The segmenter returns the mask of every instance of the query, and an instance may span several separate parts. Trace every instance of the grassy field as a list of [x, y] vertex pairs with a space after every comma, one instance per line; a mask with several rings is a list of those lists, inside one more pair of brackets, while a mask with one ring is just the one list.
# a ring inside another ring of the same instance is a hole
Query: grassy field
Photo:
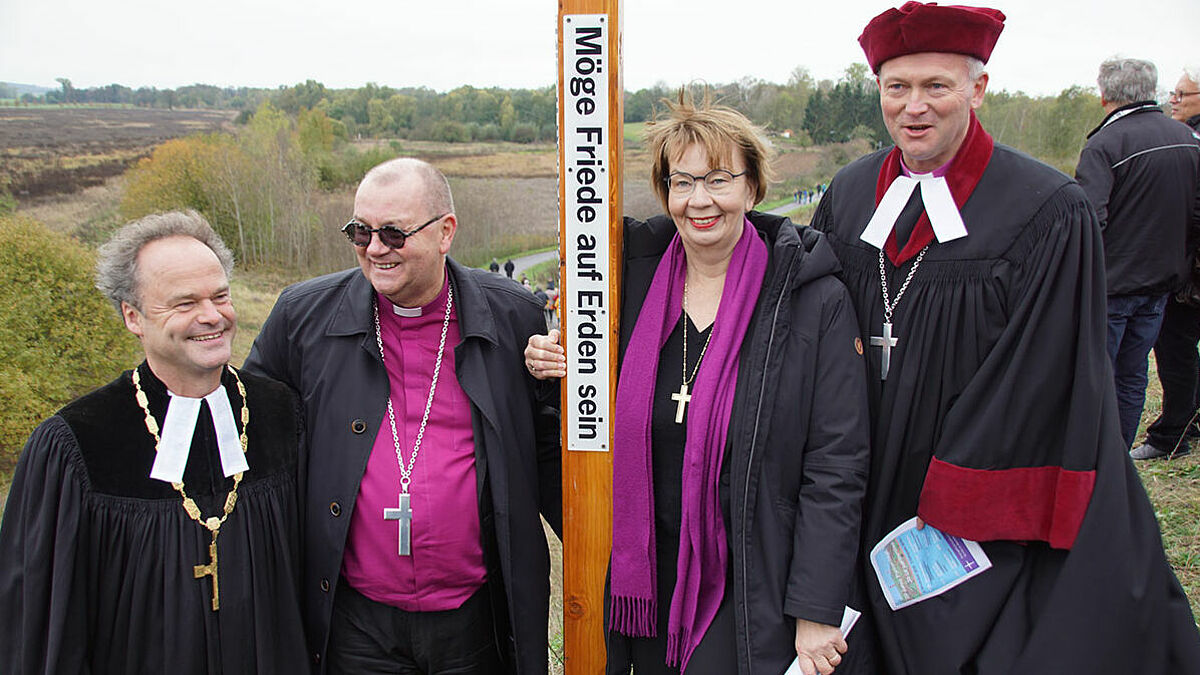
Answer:
[[[1190, 455], [1170, 460], [1148, 460], [1135, 463], [1147, 492], [1154, 506], [1168, 557], [1190, 601], [1194, 613], [1200, 619], [1200, 449]], [[1153, 355], [1150, 360], [1151, 369], [1145, 407], [1139, 429], [1139, 439], [1147, 427], [1161, 412], [1161, 388], [1158, 381]]]

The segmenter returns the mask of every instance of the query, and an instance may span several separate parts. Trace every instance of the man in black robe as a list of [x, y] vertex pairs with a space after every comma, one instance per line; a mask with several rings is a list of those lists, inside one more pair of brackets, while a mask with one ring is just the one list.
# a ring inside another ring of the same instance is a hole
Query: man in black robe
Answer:
[[146, 361], [108, 384], [68, 404], [34, 431], [18, 462], [0, 531], [0, 672], [10, 675], [41, 673], [171, 673], [175, 675], [230, 673], [298, 673], [307, 671], [299, 606], [299, 483], [302, 425], [297, 397], [285, 385], [228, 368], [236, 319], [228, 288], [233, 256], [205, 221], [193, 211], [145, 217], [121, 229], [101, 251], [96, 281], [142, 344]]
[[884, 120], [897, 146], [857, 160], [836, 175], [814, 218], [814, 227], [827, 233], [843, 266], [868, 351], [873, 425], [872, 466], [866, 499], [863, 550], [869, 551], [896, 526], [916, 516], [944, 533], [980, 542], [993, 567], [946, 592], [892, 611], [869, 563], [863, 569], [872, 620], [859, 627], [849, 640], [877, 637], [880, 672], [895, 675], [1023, 673], [1200, 673], [1200, 641], [1188, 603], [1165, 558], [1154, 514], [1121, 440], [1105, 338], [1105, 275], [1099, 227], [1082, 189], [1061, 173], [992, 140], [974, 117], [989, 80], [982, 69], [1003, 27], [1004, 14], [992, 9], [909, 4], [876, 16], [859, 39], [878, 78]]

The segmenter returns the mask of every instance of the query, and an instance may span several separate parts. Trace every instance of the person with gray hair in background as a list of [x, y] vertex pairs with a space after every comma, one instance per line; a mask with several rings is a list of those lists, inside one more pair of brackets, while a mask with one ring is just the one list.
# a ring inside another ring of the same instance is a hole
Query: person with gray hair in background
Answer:
[[299, 602], [300, 560], [300, 485], [302, 430], [298, 398], [283, 384], [235, 370], [229, 364], [237, 320], [228, 285], [234, 257], [201, 215], [188, 211], [148, 216], [122, 227], [101, 250], [95, 281], [144, 348], [145, 361], [112, 382], [68, 404], [33, 432], [18, 462], [0, 531], [0, 672], [12, 675], [40, 673], [297, 673], [306, 670]]
[[1177, 82], [1174, 90], [1169, 93], [1170, 114], [1172, 118], [1186, 124], [1196, 131], [1200, 131], [1200, 65], [1193, 65], [1184, 68], [1184, 71]]
[[[1146, 457], [1187, 455], [1190, 451], [1189, 440], [1200, 436], [1200, 425], [1197, 421], [1197, 410], [1200, 406], [1200, 354], [1196, 348], [1200, 338], [1200, 270], [1197, 266], [1196, 247], [1200, 242], [1193, 242], [1189, 248], [1190, 274], [1186, 288], [1168, 298], [1159, 335], [1154, 350], [1158, 376], [1163, 391], [1161, 414], [1148, 426], [1145, 443], [1132, 451], [1135, 456]], [[1191, 127], [1194, 134], [1200, 133], [1200, 66], [1186, 67], [1169, 95], [1170, 117]]]
[[[1075, 175], [1096, 211], [1103, 235], [1107, 290], [1107, 350], [1112, 363], [1122, 433], [1126, 446], [1132, 446], [1142, 412], [1147, 381], [1147, 357], [1158, 336], [1168, 295], [1180, 289], [1188, 277], [1191, 252], [1200, 234], [1200, 211], [1198, 207], [1200, 172], [1200, 141], [1185, 127], [1165, 116], [1155, 98], [1158, 70], [1148, 60], [1115, 58], [1102, 62], [1097, 80], [1106, 117], [1088, 136]], [[1143, 445], [1133, 451], [1135, 460], [1165, 455], [1152, 445]]]

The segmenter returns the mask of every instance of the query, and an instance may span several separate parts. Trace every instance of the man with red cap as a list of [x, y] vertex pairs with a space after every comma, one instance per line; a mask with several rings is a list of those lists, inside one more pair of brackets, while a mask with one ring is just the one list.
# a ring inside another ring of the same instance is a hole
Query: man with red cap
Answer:
[[864, 555], [899, 525], [917, 516], [916, 525], [979, 543], [992, 566], [955, 587], [893, 610], [871, 563], [863, 563], [870, 621], [849, 641], [877, 639], [878, 672], [899, 675], [978, 673], [1200, 673], [1200, 639], [1187, 601], [1165, 558], [1154, 514], [1122, 442], [1106, 350], [1105, 269], [1098, 221], [1084, 193], [1068, 176], [993, 141], [974, 116], [989, 83], [984, 67], [1005, 24], [1002, 11], [911, 2], [873, 18], [859, 39], [879, 84], [882, 114], [896, 146], [861, 158], [838, 173], [822, 200], [812, 226], [827, 233], [844, 269], [868, 352], [873, 456], [865, 508]]

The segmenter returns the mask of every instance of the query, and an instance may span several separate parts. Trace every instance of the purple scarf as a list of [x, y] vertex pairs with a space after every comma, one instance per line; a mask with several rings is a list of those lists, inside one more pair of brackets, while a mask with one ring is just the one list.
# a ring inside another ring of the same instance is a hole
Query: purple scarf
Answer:
[[[698, 372], [689, 408], [682, 480], [682, 510], [680, 545], [677, 561], [677, 580], [671, 600], [668, 628], [667, 664], [685, 669], [691, 655], [712, 622], [724, 594], [728, 555], [725, 531], [717, 489], [737, 377], [739, 352], [763, 282], [768, 258], [767, 249], [748, 220], [733, 251], [709, 345]], [[680, 237], [676, 233], [660, 261], [624, 355], [617, 390], [613, 480], [614, 500], [610, 628], [629, 636], [652, 637], [656, 632], [657, 612], [651, 430], [655, 377], [662, 347], [680, 317], [686, 262]]]

